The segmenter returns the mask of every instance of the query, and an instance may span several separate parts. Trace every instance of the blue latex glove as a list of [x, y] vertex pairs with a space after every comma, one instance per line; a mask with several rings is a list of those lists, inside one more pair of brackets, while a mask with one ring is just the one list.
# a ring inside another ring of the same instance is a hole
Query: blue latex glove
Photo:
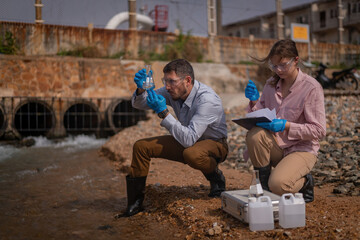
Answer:
[[257, 126], [270, 130], [274, 132], [284, 131], [287, 120], [283, 119], [274, 119], [270, 122], [262, 122], [256, 123]]
[[254, 101], [258, 100], [260, 96], [259, 97], [259, 93], [255, 84], [252, 80], [249, 80], [249, 82], [246, 87], [245, 90], [245, 95], [250, 101]]
[[143, 89], [143, 83], [146, 79], [146, 69], [143, 69], [139, 70], [135, 75], [134, 80], [135, 84], [136, 82], [137, 88]]
[[147, 101], [147, 105], [157, 113], [159, 113], [167, 109], [166, 102], [165, 98], [161, 95], [156, 94], [154, 90], [152, 89], [151, 89], [147, 91], [148, 93]]

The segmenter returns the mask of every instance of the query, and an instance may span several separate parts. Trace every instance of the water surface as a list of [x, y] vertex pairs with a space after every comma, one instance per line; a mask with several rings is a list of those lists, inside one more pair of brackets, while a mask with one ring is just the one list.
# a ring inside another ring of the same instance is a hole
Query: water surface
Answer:
[[124, 176], [117, 172], [110, 161], [99, 157], [98, 150], [106, 140], [87, 136], [77, 136], [54, 142], [42, 137], [35, 138], [37, 144], [28, 148], [18, 148], [7, 145], [0, 145], [0, 239], [63, 239], [75, 237], [87, 238], [96, 233], [98, 238], [108, 239], [108, 237], [103, 230], [99, 236], [99, 230], [109, 225], [116, 213], [124, 209], [125, 197], [125, 191]]

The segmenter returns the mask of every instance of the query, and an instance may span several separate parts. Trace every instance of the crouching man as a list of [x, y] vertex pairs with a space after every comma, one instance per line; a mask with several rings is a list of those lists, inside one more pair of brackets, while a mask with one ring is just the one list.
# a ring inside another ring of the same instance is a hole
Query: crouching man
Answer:
[[[195, 80], [193, 69], [190, 63], [183, 59], [178, 59], [168, 63], [163, 70], [164, 75], [162, 79], [164, 86], [156, 90], [143, 90], [143, 83], [146, 77], [145, 68], [136, 73], [134, 80], [137, 86], [132, 98], [133, 107], [144, 110], [151, 108], [156, 112], [161, 120], [160, 125], [164, 127], [169, 131], [169, 135], [147, 138], [139, 140], [134, 144], [130, 174], [126, 176], [128, 204], [124, 216], [131, 216], [143, 211], [144, 192], [151, 158], [162, 158], [183, 163], [201, 171], [210, 183], [210, 190], [209, 197], [218, 197], [225, 189], [225, 177], [217, 165], [225, 160], [228, 152], [227, 137], [227, 128], [221, 99], [210, 87]], [[171, 106], [175, 112], [176, 118], [169, 112], [167, 106]]]

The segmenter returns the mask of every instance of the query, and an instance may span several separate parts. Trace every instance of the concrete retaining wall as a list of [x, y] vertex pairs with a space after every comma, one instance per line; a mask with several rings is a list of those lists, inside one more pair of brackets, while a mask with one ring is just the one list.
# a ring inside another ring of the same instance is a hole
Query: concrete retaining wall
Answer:
[[[7, 22], [0, 22], [0, 36], [4, 36], [7, 31], [12, 32], [15, 37], [20, 50], [25, 56], [54, 55], [63, 50], [71, 50], [79, 46], [85, 47], [94, 46], [101, 56], [111, 56], [120, 52], [124, 53], [127, 59], [138, 59], [139, 52], [144, 52], [163, 53], [166, 44], [171, 44], [177, 37], [172, 33], [166, 33], [146, 31], [138, 31], [95, 29], [91, 29], [80, 27], [39, 24]], [[276, 39], [254, 39], [220, 36], [215, 38], [197, 37], [193, 37], [198, 41], [205, 61], [210, 61], [215, 63], [236, 64], [242, 61], [250, 61], [249, 56], [262, 57], [266, 56]], [[316, 43], [318, 44], [311, 44], [311, 60], [333, 64], [345, 63], [351, 65], [356, 61], [360, 61], [359, 57], [360, 53], [360, 45], [345, 45], [341, 46], [338, 44]], [[308, 45], [305, 43], [297, 43], [300, 57], [306, 60], [308, 57]]]
[[[142, 61], [97, 59], [90, 59], [71, 57], [26, 57], [20, 56], [0, 55], [0, 96], [56, 97], [74, 97], [93, 98], [116, 97], [130, 97], [137, 86], [133, 83], [134, 74], [146, 64]], [[225, 92], [234, 93], [244, 90], [244, 84], [248, 78], [259, 81], [263, 78], [257, 66], [253, 65], [224, 64], [208, 63], [193, 63], [195, 74], [195, 78], [214, 88], [216, 92], [221, 93]], [[156, 88], [163, 86], [161, 79], [163, 75], [162, 70], [167, 62], [153, 62], [152, 66], [154, 73]]]

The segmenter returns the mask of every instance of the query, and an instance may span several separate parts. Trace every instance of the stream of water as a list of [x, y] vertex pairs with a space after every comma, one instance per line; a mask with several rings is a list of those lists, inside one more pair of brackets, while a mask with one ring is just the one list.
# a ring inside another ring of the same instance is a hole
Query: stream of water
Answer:
[[0, 239], [67, 239], [72, 236], [90, 236], [102, 226], [107, 226], [107, 219], [112, 219], [114, 214], [123, 209], [126, 195], [125, 191], [124, 176], [116, 171], [110, 160], [100, 158], [98, 154], [99, 149], [108, 139], [97, 139], [92, 136], [81, 136], [69, 137], [60, 141], [51, 141], [42, 137], [35, 137], [36, 143], [33, 147], [16, 148], [10, 145], [0, 145]]

